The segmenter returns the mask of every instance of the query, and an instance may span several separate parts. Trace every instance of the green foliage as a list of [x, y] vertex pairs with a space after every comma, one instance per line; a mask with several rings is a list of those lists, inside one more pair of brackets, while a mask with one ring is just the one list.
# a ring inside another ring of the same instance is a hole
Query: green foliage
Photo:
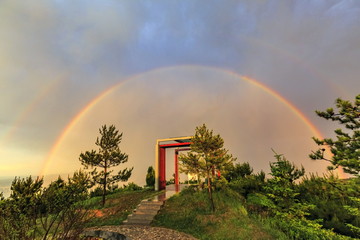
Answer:
[[308, 177], [304, 177], [297, 187], [300, 194], [299, 198], [301, 202], [304, 202], [317, 206], [309, 211], [310, 215], [306, 219], [312, 220], [319, 219], [323, 219], [323, 228], [329, 229], [333, 229], [334, 232], [344, 235], [356, 237], [355, 232], [351, 231], [350, 224], [356, 227], [360, 227], [359, 222], [360, 218], [350, 214], [344, 209], [344, 205], [356, 206], [352, 204], [351, 197], [359, 195], [360, 189], [359, 180], [355, 178], [347, 180], [338, 179], [340, 178], [331, 172], [322, 176], [312, 174]]
[[253, 169], [248, 162], [241, 163], [243, 164], [238, 163], [234, 165], [231, 165], [228, 170], [224, 175], [227, 181], [230, 182], [237, 179], [242, 178], [244, 178], [251, 175], [253, 173]]
[[212, 178], [211, 184], [212, 184], [214, 188], [213, 190], [219, 191], [227, 188], [228, 181], [226, 180], [224, 176], [220, 176], [220, 179], [216, 178], [218, 177]]
[[[179, 154], [178, 160], [182, 162], [180, 165], [180, 172], [183, 172], [187, 174], [195, 174], [198, 176], [206, 176], [209, 182], [210, 177], [210, 173], [213, 167], [222, 172], [226, 172], [236, 159], [233, 158], [231, 154], [228, 154], [228, 150], [223, 148], [224, 141], [219, 134], [215, 136], [213, 134], [213, 130], [209, 131], [204, 123], [202, 127], [196, 127], [194, 136], [191, 139], [191, 151], [188, 152], [187, 155], [183, 154]], [[212, 199], [211, 186], [209, 183], [208, 188], [209, 192], [209, 196], [213, 211], [215, 211], [215, 207]]]
[[186, 180], [185, 179], [184, 184], [197, 184], [198, 182], [198, 180]]
[[103, 188], [101, 186], [97, 186], [96, 188], [91, 190], [90, 193], [90, 198], [96, 197], [98, 196], [102, 196], [103, 194]]
[[[48, 188], [45, 188], [40, 207], [40, 215], [39, 217], [44, 234], [44, 240], [49, 235], [56, 235], [58, 240], [67, 237], [68, 237], [76, 233], [78, 235], [83, 230], [89, 216], [89, 213], [84, 209], [84, 205], [81, 202], [87, 199], [87, 190], [89, 186], [81, 185], [82, 181], [79, 181], [79, 172], [81, 176], [81, 171], [77, 172], [75, 172], [73, 178], [69, 178], [69, 182], [66, 182], [59, 177], [58, 179], [50, 184]], [[85, 173], [83, 180], [89, 179]], [[62, 230], [58, 232], [60, 226], [62, 226]]]
[[[121, 192], [132, 191], [140, 190], [144, 189], [140, 186], [132, 182], [131, 182], [127, 184], [129, 185], [123, 184], [123, 187], [119, 187], [117, 184], [112, 186], [106, 190], [106, 195], [110, 197], [110, 196]], [[98, 197], [103, 195], [103, 191], [102, 187], [99, 186], [90, 191], [90, 198]]]
[[25, 179], [15, 178], [12, 183], [11, 188], [12, 191], [9, 198], [1, 201], [0, 204], [0, 212], [1, 210], [0, 219], [0, 236], [4, 236], [4, 239], [34, 239], [37, 231], [36, 220], [37, 209], [41, 200], [41, 189], [43, 182], [43, 178], [38, 178], [34, 181], [31, 176]]
[[248, 194], [252, 193], [263, 192], [263, 188], [265, 184], [265, 174], [262, 170], [260, 173], [250, 175], [243, 178], [239, 177], [238, 179], [234, 180], [233, 180], [227, 185], [231, 188], [241, 194], [246, 198], [247, 198]]
[[[360, 208], [360, 198], [358, 198], [350, 197], [350, 198], [355, 206], [352, 206], [348, 205], [344, 206], [344, 207], [349, 214], [353, 216], [359, 217], [360, 215], [359, 206]], [[346, 226], [350, 228], [353, 233], [358, 237], [360, 236], [360, 227], [354, 225], [349, 223], [346, 223]]]
[[0, 201], [0, 235], [4, 240], [21, 239], [37, 239], [40, 237], [44, 239], [52, 238], [61, 239], [78, 237], [83, 230], [85, 224], [91, 217], [81, 203], [81, 201], [87, 199], [87, 188], [79, 179], [79, 172], [74, 174], [75, 177], [66, 182], [59, 177], [56, 181], [52, 182], [47, 188], [42, 188], [43, 178], [33, 181], [31, 177], [25, 179], [15, 178], [11, 187], [12, 191], [9, 198]]
[[105, 202], [106, 187], [107, 187], [114, 182], [122, 181], [126, 181], [130, 178], [133, 168], [129, 169], [125, 168], [122, 172], [121, 170], [115, 175], [111, 177], [109, 175], [114, 171], [108, 171], [108, 168], [117, 166], [128, 161], [128, 155], [120, 151], [119, 145], [122, 139], [122, 132], [120, 135], [118, 130], [112, 124], [108, 129], [105, 124], [99, 131], [102, 139], [97, 138], [96, 143], [95, 143], [99, 148], [98, 152], [94, 150], [90, 151], [92, 152], [86, 151], [85, 153], [81, 153], [79, 159], [82, 165], [84, 165], [85, 169], [96, 167], [104, 168], [101, 172], [97, 172], [97, 169], [95, 168], [91, 173], [93, 180], [93, 184], [99, 184], [103, 186], [103, 197], [102, 206]]
[[262, 213], [266, 211], [270, 211], [272, 209], [276, 209], [276, 206], [272, 200], [267, 197], [267, 196], [260, 193], [250, 193], [247, 197], [247, 205], [248, 209], [257, 213]]
[[242, 204], [243, 200], [242, 196], [228, 188], [225, 188], [218, 191], [214, 191], [214, 201], [218, 207], [215, 212], [205, 206], [209, 200], [207, 192], [203, 191], [196, 191], [185, 189], [181, 191], [179, 195], [175, 195], [166, 201], [164, 206], [156, 217], [151, 225], [156, 226], [165, 227], [190, 234], [198, 239], [278, 239], [287, 240], [286, 236], [274, 226], [269, 226], [269, 224], [256, 220], [250, 219], [246, 210]]
[[175, 184], [175, 180], [173, 179], [168, 180], [170, 181], [166, 181], [166, 185], [171, 185]]
[[77, 170], [77, 172], [76, 170], [71, 178], [67, 178], [70, 183], [74, 183], [79, 186], [82, 186], [83, 191], [81, 192], [87, 192], [87, 190], [94, 186], [94, 184], [91, 180], [91, 176], [88, 173], [81, 169]]
[[288, 237], [288, 239], [305, 240], [347, 240], [352, 238], [347, 236], [339, 235], [328, 229], [322, 229], [320, 224], [313, 222], [304, 220], [294, 219], [275, 219], [276, 224]]
[[360, 94], [356, 96], [354, 103], [340, 99], [341, 98], [336, 99], [335, 103], [339, 113], [334, 112], [333, 108], [328, 108], [325, 112], [315, 111], [318, 116], [329, 120], [336, 121], [345, 126], [352, 134], [345, 132], [341, 129], [337, 129], [334, 131], [337, 136], [337, 141], [330, 138], [326, 138], [322, 140], [313, 137], [313, 140], [320, 146], [326, 146], [330, 147], [331, 152], [333, 155], [330, 160], [324, 157], [325, 148], [320, 148], [308, 156], [314, 160], [323, 160], [328, 161], [333, 165], [328, 167], [331, 170], [338, 168], [340, 166], [343, 168], [344, 172], [359, 176], [360, 170], [360, 130], [356, 130], [360, 128]]
[[142, 187], [132, 182], [131, 182], [126, 186], [124, 183], [124, 190], [129, 191], [133, 191], [140, 190], [144, 189]]
[[300, 170], [295, 164], [288, 162], [285, 157], [281, 158], [284, 154], [277, 154], [273, 149], [271, 150], [275, 153], [275, 157], [277, 160], [277, 162], [274, 162], [270, 163], [271, 173], [270, 173], [274, 178], [281, 179], [284, 185], [289, 185], [293, 184], [295, 180], [299, 179], [300, 177], [304, 176], [305, 172], [305, 170], [303, 166], [302, 165]]
[[150, 187], [154, 187], [155, 183], [155, 171], [152, 166], [149, 166], [146, 176], [146, 185]]
[[305, 171], [304, 167], [299, 168], [294, 164], [289, 162], [282, 154], [278, 154], [273, 150], [275, 154], [276, 162], [270, 163], [271, 172], [270, 174], [274, 178], [269, 179], [263, 189], [267, 192], [267, 196], [275, 203], [276, 207], [275, 209], [270, 209], [274, 215], [283, 218], [293, 218], [304, 219], [306, 215], [309, 215], [308, 211], [316, 206], [314, 206], [305, 203], [301, 203], [296, 197], [300, 194], [296, 191], [294, 181], [298, 179], [304, 175]]

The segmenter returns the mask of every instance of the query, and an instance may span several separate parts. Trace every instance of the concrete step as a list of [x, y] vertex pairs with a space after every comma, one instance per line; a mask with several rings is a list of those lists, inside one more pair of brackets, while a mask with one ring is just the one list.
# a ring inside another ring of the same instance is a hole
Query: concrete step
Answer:
[[128, 214], [127, 220], [141, 219], [146, 220], [151, 220], [153, 219], [155, 215], [153, 214], [130, 214], [129, 216]]
[[133, 212], [132, 214], [128, 215], [127, 220], [123, 221], [124, 226], [125, 225], [149, 225], [157, 214], [161, 207], [164, 203], [164, 201], [159, 201], [151, 199], [145, 199], [147, 200], [142, 200], [141, 202]]
[[142, 202], [137, 206], [141, 205], [142, 206], [148, 206], [146, 205], [155, 206], [162, 206], [164, 203], [164, 201], [157, 202], [145, 201], [147, 202]]
[[155, 215], [157, 214], [159, 210], [151, 209], [135, 209], [134, 211], [133, 209], [133, 214], [151, 214]]
[[123, 223], [121, 224], [126, 225], [148, 225], [153, 221], [151, 220], [144, 220], [138, 219], [134, 219], [132, 220], [127, 220], [123, 221]]
[[156, 211], [160, 210], [161, 206], [153, 206], [147, 205], [149, 206], [140, 205], [142, 206], [139, 206], [135, 209], [140, 210], [156, 210]]

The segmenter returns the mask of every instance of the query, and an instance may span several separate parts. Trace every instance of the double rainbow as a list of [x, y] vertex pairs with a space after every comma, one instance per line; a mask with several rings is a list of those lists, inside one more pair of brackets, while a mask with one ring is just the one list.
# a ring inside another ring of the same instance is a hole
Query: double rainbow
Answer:
[[[40, 176], [44, 175], [49, 165], [61, 144], [65, 138], [75, 125], [84, 115], [87, 112], [95, 105], [114, 90], [120, 87], [127, 82], [137, 78], [139, 76], [145, 73], [141, 73], [131, 77], [115, 85], [107, 90], [103, 92], [95, 98], [89, 103], [70, 121], [54, 144], [40, 171]], [[275, 91], [267, 86], [253, 79], [246, 76], [242, 76], [235, 72], [227, 70], [215, 68], [218, 70], [226, 72], [226, 73], [234, 76], [241, 80], [249, 82], [255, 86], [258, 87], [267, 92], [277, 99], [285, 105], [303, 121], [319, 140], [324, 138], [321, 134], [306, 116], [296, 107], [289, 101], [283, 97]], [[338, 171], [340, 178], [345, 178], [345, 175], [340, 168]], [[160, 71], [167, 68], [161, 68], [150, 71], [149, 73]]]

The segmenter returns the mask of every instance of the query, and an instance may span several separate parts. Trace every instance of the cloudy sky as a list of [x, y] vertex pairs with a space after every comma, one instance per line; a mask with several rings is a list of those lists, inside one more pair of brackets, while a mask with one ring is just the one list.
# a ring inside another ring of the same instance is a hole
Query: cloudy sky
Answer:
[[[337, 97], [353, 101], [360, 89], [360, 2], [353, 0], [334, 1], [326, 0], [189, 1], [124, 1], [120, 0], [82, 1], [41, 0], [27, 1], [0, 0], [0, 178], [45, 174], [69, 174], [80, 168], [79, 153], [96, 148], [95, 142], [100, 126], [113, 124], [124, 134], [120, 149], [129, 155], [129, 162], [114, 170], [135, 166], [131, 180], [143, 186], [147, 167], [154, 164], [156, 139], [192, 135], [196, 127], [204, 123], [224, 138], [226, 148], [241, 162], [248, 161], [256, 171], [269, 171], [269, 162], [275, 160], [271, 148], [297, 164], [303, 164], [308, 172], [324, 173], [327, 164], [319, 162], [312, 162], [307, 155], [317, 148], [310, 137], [315, 136], [334, 137], [333, 130], [339, 126], [316, 116], [314, 111], [331, 107]], [[174, 173], [173, 152], [168, 151], [167, 179]]]

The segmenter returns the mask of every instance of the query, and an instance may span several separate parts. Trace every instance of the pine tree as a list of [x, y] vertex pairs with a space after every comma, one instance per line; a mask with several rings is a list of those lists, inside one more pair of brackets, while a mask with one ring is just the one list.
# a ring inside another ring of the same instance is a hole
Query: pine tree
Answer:
[[100, 147], [98, 151], [92, 150], [91, 152], [87, 151], [85, 153], [81, 153], [79, 159], [86, 169], [95, 167], [99, 167], [104, 169], [98, 173], [96, 168], [91, 172], [93, 178], [93, 182], [102, 185], [103, 187], [102, 205], [104, 206], [105, 202], [106, 187], [115, 182], [122, 181], [126, 181], [130, 178], [133, 168], [129, 169], [125, 168], [122, 172], [121, 170], [115, 175], [111, 177], [108, 177], [112, 171], [108, 171], [108, 168], [117, 166], [122, 163], [126, 163], [128, 160], [128, 155], [120, 151], [119, 145], [122, 139], [122, 132], [120, 135], [117, 129], [112, 124], [108, 129], [105, 124], [99, 131], [101, 135], [101, 139], [97, 138], [96, 142], [95, 144]]
[[271, 172], [269, 174], [274, 177], [268, 180], [266, 185], [264, 188], [269, 198], [273, 200], [276, 205], [275, 209], [272, 209], [277, 216], [290, 218], [293, 217], [303, 218], [308, 214], [308, 210], [314, 206], [312, 206], [300, 203], [297, 197], [299, 194], [295, 188], [295, 180], [296, 180], [304, 176], [305, 170], [302, 165], [300, 170], [294, 163], [290, 163], [282, 154], [278, 154], [272, 149], [275, 154], [276, 162], [270, 162], [270, 168]]
[[212, 211], [215, 211], [215, 207], [213, 202], [211, 189], [210, 174], [215, 166], [217, 170], [224, 171], [231, 166], [236, 159], [229, 155], [227, 150], [223, 148], [224, 141], [219, 134], [215, 136], [213, 134], [213, 130], [209, 131], [204, 123], [202, 127], [196, 127], [195, 131], [195, 135], [191, 139], [191, 143], [190, 145], [191, 151], [186, 154], [180, 154], [178, 158], [182, 163], [180, 166], [180, 172], [183, 172], [187, 174], [194, 174], [207, 177], [210, 202], [211, 202]]
[[354, 104], [339, 98], [335, 100], [336, 107], [340, 110], [336, 114], [332, 108], [328, 108], [325, 112], [315, 111], [318, 116], [326, 119], [327, 120], [338, 121], [340, 124], [345, 125], [345, 128], [353, 132], [352, 136], [348, 133], [344, 132], [340, 129], [335, 130], [337, 137], [336, 141], [330, 138], [325, 138], [323, 141], [313, 137], [313, 140], [320, 146], [326, 146], [330, 147], [331, 153], [334, 155], [329, 159], [324, 157], [325, 148], [320, 148], [308, 156], [314, 160], [324, 160], [329, 162], [333, 165], [328, 167], [329, 170], [333, 170], [341, 166], [345, 172], [359, 176], [360, 170], [360, 131], [356, 129], [360, 129], [360, 94], [356, 96]]

